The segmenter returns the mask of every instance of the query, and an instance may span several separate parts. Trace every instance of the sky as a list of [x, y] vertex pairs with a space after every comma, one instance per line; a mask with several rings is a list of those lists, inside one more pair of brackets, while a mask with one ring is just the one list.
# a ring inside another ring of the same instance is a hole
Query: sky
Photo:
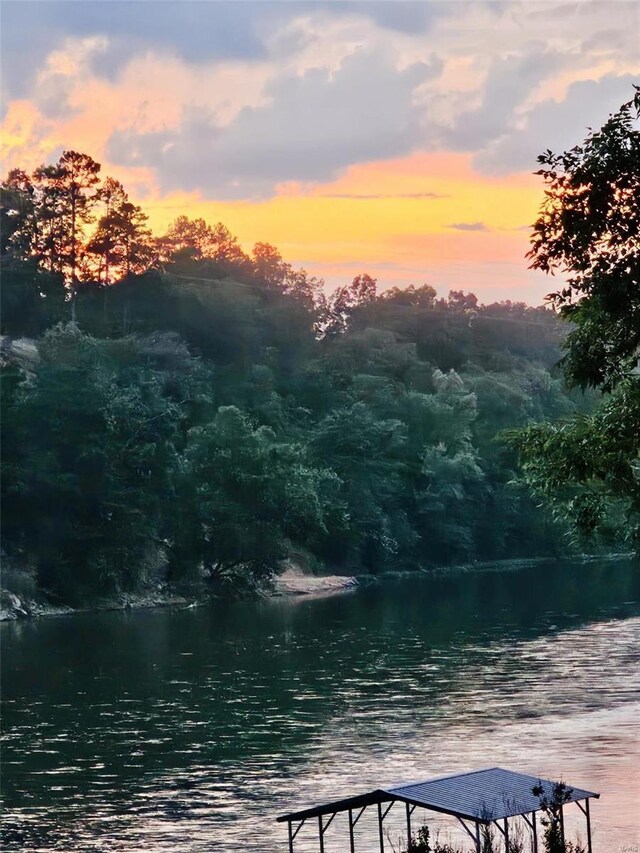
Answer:
[[563, 0], [330, 1], [268, 0], [78, 0], [74, 2], [7, 0], [1, 3], [2, 124], [1, 147], [4, 172], [54, 162], [65, 148], [83, 151], [102, 163], [103, 173], [119, 179], [148, 214], [155, 234], [181, 214], [226, 224], [248, 251], [258, 240], [276, 245], [288, 261], [324, 278], [329, 289], [365, 271], [378, 278], [380, 288], [428, 283], [445, 295], [452, 288], [474, 291], [484, 303], [505, 298], [539, 304], [555, 282], [526, 268], [530, 228], [542, 200], [542, 180], [534, 175], [537, 155], [546, 149], [563, 150], [575, 144], [633, 94], [632, 82], [640, 83], [640, 3], [635, 0]]

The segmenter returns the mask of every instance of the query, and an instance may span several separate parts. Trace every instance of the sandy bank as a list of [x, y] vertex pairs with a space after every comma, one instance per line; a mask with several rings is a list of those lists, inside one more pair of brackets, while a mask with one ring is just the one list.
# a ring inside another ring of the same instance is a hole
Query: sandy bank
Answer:
[[309, 576], [291, 572], [287, 572], [275, 578], [273, 594], [277, 596], [293, 595], [294, 596], [328, 594], [351, 590], [358, 586], [358, 582], [355, 577], [335, 576]]

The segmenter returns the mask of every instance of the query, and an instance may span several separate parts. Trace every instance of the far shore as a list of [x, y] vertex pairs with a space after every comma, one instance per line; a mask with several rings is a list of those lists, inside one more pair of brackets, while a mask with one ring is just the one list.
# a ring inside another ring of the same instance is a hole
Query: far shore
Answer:
[[[192, 609], [203, 605], [218, 597], [210, 593], [178, 594], [174, 591], [158, 588], [132, 593], [123, 593], [97, 600], [90, 605], [78, 607], [53, 604], [42, 599], [36, 600], [28, 596], [0, 587], [0, 622], [49, 616], [61, 616], [79, 613], [122, 610], [127, 611], [162, 608]], [[300, 572], [289, 570], [275, 577], [272, 584], [256, 593], [256, 597], [269, 598], [273, 597], [292, 598], [339, 594], [355, 589], [358, 585], [358, 579], [352, 576], [326, 575], [322, 576], [304, 575]]]
[[[443, 567], [422, 568], [414, 570], [388, 571], [375, 575], [350, 576], [346, 575], [312, 575], [303, 573], [300, 569], [290, 567], [283, 573], [274, 577], [272, 584], [255, 593], [256, 598], [304, 599], [337, 595], [348, 593], [363, 585], [400, 579], [432, 577], [448, 574], [470, 573], [494, 571], [516, 571], [539, 565], [556, 562], [570, 564], [627, 559], [633, 556], [627, 552], [601, 555], [580, 555], [562, 558], [543, 557], [469, 563]], [[38, 600], [0, 586], [0, 622], [49, 616], [62, 616], [80, 613], [107, 611], [127, 611], [166, 608], [190, 609], [202, 606], [218, 597], [209, 593], [179, 594], [161, 586], [136, 593], [123, 593], [99, 600], [88, 606], [76, 607], [53, 604], [42, 599]]]

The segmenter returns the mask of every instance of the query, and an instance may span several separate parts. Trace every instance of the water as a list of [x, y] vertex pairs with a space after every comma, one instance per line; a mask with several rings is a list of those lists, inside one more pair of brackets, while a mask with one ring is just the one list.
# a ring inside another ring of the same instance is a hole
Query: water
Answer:
[[[287, 831], [274, 818], [282, 812], [396, 782], [493, 765], [556, 778], [603, 793], [592, 809], [595, 853], [640, 849], [640, 753], [640, 577], [631, 564], [620, 562], [391, 581], [334, 598], [221, 605], [195, 609], [90, 614], [3, 625], [3, 777], [5, 850], [76, 851], [285, 851]], [[358, 827], [358, 850], [377, 850], [374, 818], [366, 813]], [[346, 849], [344, 821], [339, 816], [326, 834], [326, 853]], [[296, 850], [318, 850], [313, 831], [305, 827], [296, 840]], [[456, 839], [452, 819], [435, 819], [429, 824]], [[388, 819], [389, 837], [396, 839], [404, 821], [392, 811]], [[580, 825], [576, 806], [567, 818], [572, 831]]]

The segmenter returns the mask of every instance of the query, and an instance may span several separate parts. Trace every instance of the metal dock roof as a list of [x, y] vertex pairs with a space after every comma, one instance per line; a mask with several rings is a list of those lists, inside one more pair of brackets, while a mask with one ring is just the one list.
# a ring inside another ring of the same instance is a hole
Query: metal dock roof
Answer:
[[[419, 807], [485, 823], [537, 811], [540, 807], [540, 798], [533, 794], [533, 788], [540, 786], [547, 798], [552, 799], [555, 782], [496, 767], [460, 774], [450, 775], [420, 782], [407, 783], [387, 788], [381, 788], [352, 797], [281, 816], [277, 818], [279, 822], [305, 819], [362, 807], [374, 804], [399, 800]], [[575, 802], [593, 797], [598, 798], [599, 794], [567, 785], [567, 802]]]

